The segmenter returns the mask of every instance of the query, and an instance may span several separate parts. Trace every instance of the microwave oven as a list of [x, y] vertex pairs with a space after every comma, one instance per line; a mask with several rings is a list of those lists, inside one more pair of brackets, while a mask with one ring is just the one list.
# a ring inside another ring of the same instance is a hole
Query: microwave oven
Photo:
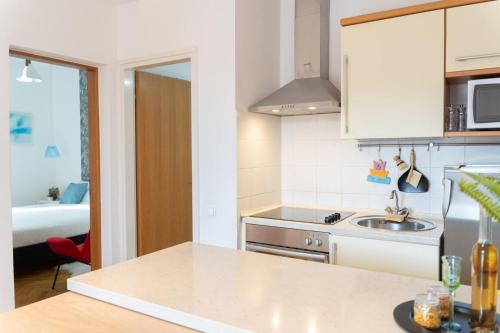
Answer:
[[467, 125], [468, 129], [496, 129], [500, 128], [500, 77], [498, 78], [494, 78], [474, 80], [469, 80], [468, 83], [467, 108]]

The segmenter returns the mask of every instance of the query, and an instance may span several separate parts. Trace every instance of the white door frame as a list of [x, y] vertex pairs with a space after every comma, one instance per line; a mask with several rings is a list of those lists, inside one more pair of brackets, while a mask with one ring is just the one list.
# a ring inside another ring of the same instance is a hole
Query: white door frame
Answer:
[[200, 238], [199, 213], [199, 173], [198, 96], [198, 59], [196, 49], [189, 49], [150, 57], [128, 60], [120, 62], [117, 78], [117, 108], [120, 118], [118, 122], [122, 144], [117, 147], [120, 151], [119, 176], [121, 180], [120, 184], [121, 205], [120, 214], [122, 222], [118, 232], [120, 247], [119, 260], [127, 260], [137, 256], [136, 186], [135, 151], [135, 99], [134, 70], [138, 68], [157, 65], [185, 60], [191, 61], [191, 127], [192, 157], [192, 218], [193, 242], [199, 242]]

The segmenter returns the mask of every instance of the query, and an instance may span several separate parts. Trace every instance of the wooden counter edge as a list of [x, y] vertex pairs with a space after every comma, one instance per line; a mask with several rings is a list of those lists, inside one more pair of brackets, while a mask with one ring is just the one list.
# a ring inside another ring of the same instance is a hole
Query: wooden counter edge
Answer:
[[362, 15], [341, 19], [340, 23], [343, 27], [353, 25], [364, 23], [386, 19], [409, 15], [431, 11], [435, 10], [444, 9], [468, 5], [491, 1], [495, 0], [442, 0], [422, 4], [394, 9], [383, 11]]
[[134, 332], [149, 333], [157, 332], [188, 333], [197, 332], [188, 328], [142, 314], [71, 292], [67, 292], [5, 313], [0, 314], [0, 332], [5, 333], [9, 332], [24, 333], [32, 332], [43, 333], [47, 332], [54, 333], [80, 332], [85, 333], [96, 331], [103, 332], [111, 332], [130, 333]]

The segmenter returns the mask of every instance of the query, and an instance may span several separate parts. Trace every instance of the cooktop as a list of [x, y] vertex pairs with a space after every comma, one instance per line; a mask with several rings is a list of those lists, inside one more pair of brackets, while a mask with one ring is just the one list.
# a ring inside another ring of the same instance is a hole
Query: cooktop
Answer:
[[290, 207], [285, 207], [285, 206], [252, 215], [251, 217], [264, 218], [268, 219], [301, 222], [321, 224], [333, 224], [345, 219], [355, 214], [354, 212], [310, 209]]

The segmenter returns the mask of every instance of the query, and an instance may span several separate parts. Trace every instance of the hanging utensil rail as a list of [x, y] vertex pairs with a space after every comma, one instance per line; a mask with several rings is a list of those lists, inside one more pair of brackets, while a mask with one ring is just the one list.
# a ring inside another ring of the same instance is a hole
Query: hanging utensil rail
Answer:
[[381, 144], [375, 143], [358, 143], [357, 147], [360, 151], [364, 148], [377, 147], [379, 151], [383, 147], [397, 147], [401, 150], [401, 147], [427, 147], [427, 150], [430, 150], [430, 148], [436, 147], [439, 152], [440, 147], [447, 146], [499, 146], [500, 142], [496, 143], [478, 143], [474, 142], [464, 143], [442, 143], [430, 142], [428, 143], [379, 143]]

